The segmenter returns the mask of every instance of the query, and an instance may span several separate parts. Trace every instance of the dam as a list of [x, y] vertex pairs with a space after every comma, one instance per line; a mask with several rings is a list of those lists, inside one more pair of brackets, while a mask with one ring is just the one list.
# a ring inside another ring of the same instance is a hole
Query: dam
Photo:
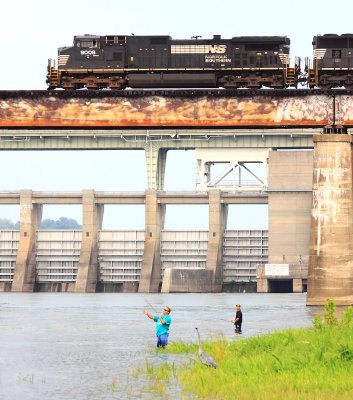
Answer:
[[[102, 193], [89, 190], [73, 193], [41, 193], [26, 189], [13, 193], [3, 192], [0, 197], [1, 204], [19, 204], [21, 212], [20, 231], [7, 234], [14, 237], [12, 255], [10, 281], [1, 281], [2, 290], [22, 291], [45, 290], [86, 292], [119, 290], [149, 292], [205, 291], [220, 292], [226, 283], [257, 282], [257, 291], [304, 291], [308, 285], [309, 298], [314, 297], [313, 304], [322, 285], [312, 291], [318, 278], [315, 254], [325, 258], [326, 254], [317, 248], [327, 243], [317, 239], [317, 224], [330, 219], [321, 212], [318, 218], [313, 197], [328, 187], [319, 185], [320, 179], [313, 179], [313, 174], [323, 170], [321, 164], [335, 156], [336, 164], [328, 163], [330, 169], [339, 166], [341, 142], [349, 143], [353, 121], [352, 95], [347, 91], [274, 90], [226, 92], [221, 90], [197, 91], [88, 91], [68, 92], [20, 91], [0, 93], [0, 150], [79, 150], [129, 149], [144, 150], [148, 185], [144, 193]], [[164, 176], [168, 150], [195, 149], [197, 184], [195, 193], [164, 193]], [[166, 204], [209, 204], [209, 229], [203, 233], [196, 231], [177, 233], [163, 230]], [[105, 204], [145, 204], [145, 230], [129, 234], [101, 231], [101, 221]], [[44, 204], [82, 204], [83, 226], [81, 232], [70, 232], [71, 238], [59, 239], [69, 233], [42, 232], [38, 229]], [[233, 232], [226, 230], [228, 204], [268, 204], [268, 232]], [[61, 281], [53, 282], [54, 276], [45, 271], [41, 246], [52, 241], [46, 235], [52, 236], [54, 242], [78, 246], [71, 254], [72, 259], [57, 262], [76, 263], [69, 282], [65, 281], [63, 271], [58, 271]], [[239, 253], [251, 254], [250, 247], [239, 250], [239, 236], [244, 235], [249, 244], [253, 235], [257, 238], [256, 256], [249, 261], [250, 268], [239, 267]], [[114, 265], [114, 254], [125, 253], [125, 240], [132, 248], [125, 261], [121, 258], [116, 280], [107, 266]], [[131, 261], [133, 279], [126, 283], [120, 268], [127, 259]], [[263, 179], [251, 168], [252, 164], [261, 165], [266, 172]], [[213, 166], [218, 163], [227, 164], [220, 175], [213, 174]], [[341, 276], [349, 280], [351, 268], [349, 261]], [[175, 254], [182, 247], [177, 258], [168, 259], [168, 245]], [[111, 244], [110, 254], [104, 254], [103, 248], [107, 242]], [[343, 302], [350, 301], [350, 282]], [[341, 181], [336, 180], [338, 188], [332, 189], [339, 193]], [[342, 193], [349, 193], [349, 181]], [[329, 143], [333, 143], [329, 149], [320, 143]], [[328, 288], [318, 302], [330, 293]], [[341, 171], [349, 171], [349, 162]], [[336, 274], [338, 292], [341, 284]], [[319, 238], [323, 237], [321, 223]], [[348, 227], [343, 235], [350, 235]], [[246, 278], [241, 276], [242, 268], [245, 272]], [[330, 261], [336, 257], [332, 251]]]

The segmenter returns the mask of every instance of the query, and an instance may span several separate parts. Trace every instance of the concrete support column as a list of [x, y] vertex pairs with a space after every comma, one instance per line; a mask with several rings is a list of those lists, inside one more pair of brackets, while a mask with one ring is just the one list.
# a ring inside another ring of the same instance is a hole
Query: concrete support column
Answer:
[[260, 293], [268, 293], [269, 289], [268, 279], [260, 278], [261, 279], [257, 279], [257, 292]]
[[265, 266], [264, 264], [260, 264], [258, 265], [257, 266], [257, 272], [256, 276], [257, 282], [257, 292], [260, 293], [267, 293], [269, 290], [269, 283], [267, 277], [266, 279], [265, 270]]
[[157, 192], [153, 190], [146, 190], [146, 220], [145, 237], [144, 252], [141, 270], [139, 289], [139, 292], [146, 293], [154, 293], [159, 291], [161, 276], [160, 251], [160, 233], [164, 226], [165, 212], [165, 205], [160, 205], [158, 202]]
[[268, 262], [272, 264], [289, 264], [307, 267], [309, 256], [310, 228], [312, 192], [313, 151], [270, 151], [269, 156], [269, 187], [268, 204], [269, 226], [269, 249]]
[[14, 274], [12, 286], [12, 291], [25, 292], [33, 292], [35, 284], [36, 264], [36, 232], [40, 225], [42, 214], [42, 205], [32, 204], [32, 190], [21, 190], [20, 195], [20, 237], [16, 261], [16, 268]]
[[353, 303], [353, 198], [352, 193], [353, 189], [352, 180], [352, 136], [341, 134], [325, 134], [314, 136], [315, 149], [314, 154], [313, 193], [308, 280], [307, 305], [323, 305], [328, 298], [333, 299], [337, 305], [348, 305]]
[[168, 149], [160, 148], [159, 145], [151, 141], [146, 143], [145, 152], [146, 161], [147, 175], [148, 189], [155, 190], [163, 190], [164, 184], [165, 169], [166, 163], [167, 153]]
[[221, 191], [217, 189], [209, 190], [209, 223], [208, 244], [206, 266], [206, 270], [209, 270], [213, 271], [213, 280], [212, 284], [213, 292], [219, 292], [222, 290], [223, 276], [223, 265], [222, 261], [223, 247], [223, 234], [226, 227], [228, 206], [221, 204]]
[[302, 279], [300, 278], [294, 278], [293, 281], [293, 293], [302, 293], [303, 291], [303, 286]]
[[95, 292], [98, 280], [98, 233], [101, 228], [102, 224], [104, 210], [104, 206], [95, 203], [95, 195], [93, 190], [83, 190], [82, 197], [83, 215], [82, 238], [81, 249], [75, 288], [75, 292]]

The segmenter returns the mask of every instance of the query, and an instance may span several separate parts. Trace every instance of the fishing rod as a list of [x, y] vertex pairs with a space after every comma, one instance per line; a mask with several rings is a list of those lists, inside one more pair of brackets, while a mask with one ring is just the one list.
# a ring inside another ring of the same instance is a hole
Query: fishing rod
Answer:
[[[159, 313], [156, 309], [145, 296], [142, 296], [142, 297], [145, 301], [153, 310], [158, 316], [159, 314]], [[223, 318], [218, 318], [219, 320], [227, 322], [231, 322], [232, 324], [232, 320]]]
[[142, 296], [145, 301], [153, 310], [157, 315], [159, 315], [158, 311], [156, 309], [149, 301], [145, 296]]

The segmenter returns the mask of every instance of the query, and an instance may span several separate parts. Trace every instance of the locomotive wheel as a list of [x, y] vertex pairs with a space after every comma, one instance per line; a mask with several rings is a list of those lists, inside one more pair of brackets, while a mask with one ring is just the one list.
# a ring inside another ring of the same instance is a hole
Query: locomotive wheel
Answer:
[[127, 84], [127, 83], [126, 79], [122, 78], [116, 79], [117, 78], [113, 79], [111, 77], [108, 87], [113, 90], [122, 90], [126, 88]]
[[225, 75], [227, 76], [223, 76], [219, 81], [220, 85], [226, 89], [236, 89], [240, 87], [239, 83], [237, 81], [236, 77], [231, 75]]
[[71, 79], [64, 77], [66, 78], [63, 78], [61, 83], [61, 87], [66, 90], [73, 90], [75, 89], [75, 85], [74, 83]]
[[332, 83], [327, 79], [330, 78], [326, 75], [324, 75], [320, 78], [319, 82], [319, 86], [322, 90], [326, 90], [331, 89], [332, 85]]
[[344, 87], [348, 90], [352, 90], [353, 88], [353, 80], [351, 76], [349, 76], [347, 80], [344, 83]]
[[262, 88], [262, 84], [261, 83], [253, 82], [248, 82], [246, 86], [247, 88], [252, 89], [260, 89]]
[[324, 83], [326, 84], [320, 83], [320, 88], [323, 90], [327, 90], [331, 89], [331, 84], [329, 83]]

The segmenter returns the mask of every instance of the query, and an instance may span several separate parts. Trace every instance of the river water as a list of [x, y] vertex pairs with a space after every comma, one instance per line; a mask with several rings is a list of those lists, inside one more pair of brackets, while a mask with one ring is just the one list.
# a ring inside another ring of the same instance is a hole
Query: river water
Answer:
[[[243, 337], [261, 335], [274, 330], [290, 327], [306, 327], [312, 324], [313, 315], [318, 309], [305, 307], [305, 294], [158, 294], [116, 294], [22, 293], [0, 293], [0, 400], [74, 399], [78, 400], [95, 399], [158, 399], [155, 393], [150, 393], [144, 389], [146, 383], [133, 372], [139, 367], [144, 367], [148, 363], [174, 362], [176, 356], [155, 351], [154, 323], [143, 314], [144, 307], [154, 314], [152, 307], [161, 312], [163, 305], [172, 307], [172, 322], [170, 332], [170, 340], [196, 341], [195, 327], [197, 326], [203, 339], [222, 336], [234, 337], [234, 326], [229, 322], [234, 316], [234, 305], [241, 303], [243, 314]], [[171, 398], [179, 398], [177, 389], [172, 389]]]

